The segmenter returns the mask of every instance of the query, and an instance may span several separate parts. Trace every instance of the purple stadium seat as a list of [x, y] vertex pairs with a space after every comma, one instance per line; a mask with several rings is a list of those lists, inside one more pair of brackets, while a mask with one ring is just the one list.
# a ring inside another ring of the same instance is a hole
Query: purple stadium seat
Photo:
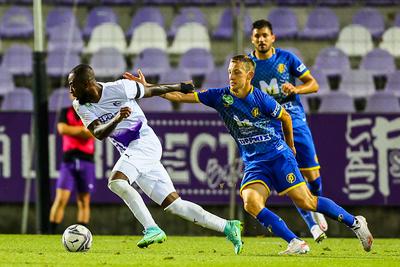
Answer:
[[14, 88], [15, 88], [12, 74], [8, 71], [8, 69], [2, 66], [0, 68], [0, 95], [3, 95], [9, 92], [14, 90]]
[[[226, 8], [223, 12], [221, 16], [217, 27], [213, 33], [213, 37], [217, 39], [228, 39], [232, 38], [233, 34], [233, 15], [232, 8]], [[246, 9], [244, 12], [244, 18], [243, 25], [244, 33], [246, 36], [250, 36], [252, 27], [252, 19]], [[239, 9], [235, 9], [235, 14], [239, 13]]]
[[293, 11], [288, 8], [276, 8], [271, 11], [268, 16], [268, 20], [272, 23], [273, 29], [274, 34], [279, 38], [292, 38], [296, 36], [298, 31], [298, 26], [297, 17]]
[[49, 35], [47, 46], [48, 44], [47, 51], [59, 50], [63, 49], [67, 51], [76, 52], [81, 52], [83, 49], [84, 43], [81, 32], [77, 26], [72, 27], [68, 24], [62, 24], [55, 27], [51, 28], [51, 32], [50, 30]]
[[95, 53], [90, 60], [90, 64], [93, 68], [95, 70], [96, 76], [101, 77], [111, 77], [116, 78], [122, 75], [126, 70], [126, 63], [124, 57], [121, 52], [120, 52], [115, 48], [102, 48]]
[[313, 69], [317, 69], [321, 71], [327, 75], [340, 75], [344, 72], [350, 70], [350, 61], [347, 55], [341, 50], [337, 48], [333, 47], [328, 47], [320, 51], [316, 59]]
[[400, 27], [400, 12], [399, 10], [396, 14], [394, 25], [395, 26]]
[[47, 74], [51, 77], [62, 77], [68, 75], [68, 74], [73, 67], [77, 65], [81, 62], [80, 57], [77, 52], [63, 50], [59, 49], [61, 50], [57, 50], [49, 51], [47, 58], [46, 64], [47, 70]]
[[200, 75], [204, 75], [213, 70], [215, 66], [212, 54], [208, 51], [204, 49], [198, 48], [193, 48], [184, 53], [181, 58], [179, 64], [179, 68], [184, 69], [192, 76]]
[[97, 0], [55, 0], [57, 4], [70, 5], [93, 5], [97, 3]]
[[143, 4], [146, 5], [153, 5], [151, 4], [160, 5], [170, 5], [177, 4], [181, 3], [182, 0], [143, 0]]
[[214, 88], [221, 88], [227, 86], [229, 83], [228, 73], [226, 69], [227, 68], [221, 67], [217, 68], [210, 72], [206, 75], [203, 83], [202, 86], [203, 89]]
[[399, 100], [393, 92], [383, 91], [379, 91], [381, 92], [375, 92], [372, 96], [368, 97], [366, 105], [365, 112], [370, 113], [400, 113], [400, 104]]
[[86, 24], [83, 30], [83, 37], [88, 38], [91, 34], [94, 28], [99, 25], [103, 23], [110, 22], [118, 24], [118, 18], [112, 9], [108, 7], [94, 7], [89, 13], [87, 19]]
[[321, 103], [318, 112], [321, 113], [350, 113], [355, 112], [355, 109], [352, 97], [345, 92], [333, 91], [329, 94], [325, 95], [321, 97]]
[[132, 19], [131, 24], [126, 34], [127, 37], [131, 37], [133, 32], [136, 27], [143, 23], [147, 22], [151, 22], [159, 24], [161, 27], [165, 28], [165, 24], [163, 15], [162, 14], [158, 8], [154, 7], [142, 7], [144, 8], [139, 8]]
[[191, 80], [191, 77], [187, 71], [185, 70], [177, 68], [172, 68], [167, 71], [163, 73], [160, 77], [159, 83], [162, 84], [171, 83], [175, 83], [177, 82]]
[[62, 24], [73, 26], [77, 26], [77, 21], [72, 9], [70, 8], [62, 7], [59, 7], [52, 9], [49, 13], [47, 17], [46, 24], [46, 30], [47, 34], [49, 34], [53, 28]]
[[323, 6], [346, 6], [354, 4], [355, 0], [317, 0], [317, 4]]
[[375, 48], [375, 49], [371, 51], [366, 55], [363, 58], [360, 65], [360, 69], [368, 70], [371, 73], [375, 76], [386, 76], [396, 70], [395, 60], [393, 56], [387, 51], [379, 48]]
[[310, 13], [305, 26], [304, 30], [299, 34], [301, 38], [312, 39], [333, 39], [337, 37], [339, 32], [339, 22], [337, 17], [335, 13], [331, 9], [327, 8], [320, 7], [315, 9]]
[[315, 3], [315, 0], [276, 0], [276, 2], [278, 5], [297, 6], [310, 5]]
[[152, 97], [148, 98], [143, 98], [138, 101], [138, 103], [141, 108], [144, 112], [150, 112], [154, 111], [158, 112], [173, 111], [173, 108], [171, 102], [167, 100], [160, 97]]
[[173, 21], [170, 29], [168, 32], [168, 37], [174, 37], [179, 27], [187, 23], [194, 22], [201, 24], [207, 28], [208, 27], [208, 23], [206, 18], [200, 9], [199, 9], [195, 7], [185, 7], [180, 10], [179, 14], [175, 17]]
[[387, 80], [386, 86], [384, 90], [389, 92], [393, 92], [397, 97], [400, 97], [400, 70], [393, 72], [394, 73], [388, 75]]
[[367, 5], [376, 6], [391, 5], [395, 4], [395, 0], [365, 0], [365, 4]]
[[136, 74], [137, 70], [141, 69], [145, 76], [159, 76], [163, 73], [170, 69], [170, 64], [168, 56], [165, 51], [155, 48], [149, 48], [144, 50], [138, 55], [134, 61], [134, 66], [132, 72]]
[[28, 75], [28, 76], [32, 74], [32, 49], [28, 45], [18, 44], [14, 44], [8, 48], [5, 52], [3, 56], [2, 67], [7, 68], [12, 75]]
[[71, 101], [72, 101], [70, 97], [69, 89], [65, 88], [59, 88], [54, 90], [53, 91], [49, 97], [49, 111], [57, 111], [63, 108], [70, 107], [71, 105]]
[[101, 0], [100, 2], [101, 4], [110, 5], [131, 5], [135, 3], [135, 2], [139, 2], [139, 0]]
[[311, 72], [311, 75], [315, 78], [319, 85], [319, 89], [317, 93], [315, 94], [309, 94], [303, 95], [307, 97], [312, 97], [325, 95], [330, 93], [330, 87], [329, 85], [327, 76], [321, 70], [317, 69], [313, 69]]
[[379, 10], [372, 8], [362, 8], [364, 9], [360, 9], [357, 13], [355, 13], [352, 19], [352, 24], [358, 24], [363, 26], [368, 29], [368, 30], [374, 38], [378, 38], [382, 36], [383, 33], [385, 28], [384, 19], [382, 15], [379, 11]]
[[33, 109], [33, 96], [31, 91], [27, 88], [16, 88], [16, 89], [7, 93], [4, 97], [1, 110], [4, 111], [32, 111]]
[[33, 18], [31, 10], [25, 7], [21, 7], [13, 6], [6, 11], [1, 20], [0, 27], [0, 36], [3, 38], [27, 38], [32, 37], [33, 33]]
[[362, 98], [367, 97], [375, 92], [375, 87], [373, 78], [372, 74], [367, 71], [360, 69], [362, 70], [354, 70], [348, 71], [342, 74], [342, 80], [340, 85], [339, 90], [340, 91], [346, 92], [355, 98]]

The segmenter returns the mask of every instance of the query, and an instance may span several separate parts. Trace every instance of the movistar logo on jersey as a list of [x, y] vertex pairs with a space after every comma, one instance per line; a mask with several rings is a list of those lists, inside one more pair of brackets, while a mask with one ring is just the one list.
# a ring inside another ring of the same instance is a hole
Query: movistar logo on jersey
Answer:
[[271, 138], [269, 134], [262, 134], [264, 135], [259, 135], [243, 138], [238, 138], [237, 141], [242, 145], [248, 145], [256, 143], [265, 142], [271, 140]]
[[225, 106], [229, 106], [233, 104], [234, 100], [232, 96], [227, 94], [225, 94], [222, 96], [222, 100]]

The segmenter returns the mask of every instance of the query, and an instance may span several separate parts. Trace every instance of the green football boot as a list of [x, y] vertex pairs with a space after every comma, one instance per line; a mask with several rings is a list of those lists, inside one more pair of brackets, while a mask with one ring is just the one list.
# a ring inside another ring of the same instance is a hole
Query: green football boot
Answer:
[[143, 237], [137, 244], [138, 247], [141, 248], [145, 248], [154, 243], [163, 243], [167, 239], [166, 235], [164, 231], [158, 227], [149, 227], [143, 231], [144, 236]]
[[240, 221], [236, 220], [230, 220], [229, 222], [228, 220], [224, 230], [224, 233], [229, 241], [233, 243], [234, 247], [235, 254], [239, 254], [242, 252], [243, 246], [243, 242], [241, 241], [241, 237], [242, 225]]

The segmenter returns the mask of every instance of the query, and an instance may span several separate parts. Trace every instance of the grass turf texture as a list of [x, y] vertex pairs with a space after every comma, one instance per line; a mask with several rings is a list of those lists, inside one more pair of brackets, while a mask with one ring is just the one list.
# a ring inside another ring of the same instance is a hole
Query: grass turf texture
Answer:
[[136, 243], [141, 237], [137, 236], [94, 236], [92, 248], [88, 252], [82, 253], [75, 253], [67, 252], [61, 243], [61, 236], [57, 235], [0, 235], [0, 266], [19, 266], [23, 265], [42, 266], [124, 266], [128, 265], [135, 266], [238, 266], [246, 267], [251, 266], [341, 266], [400, 266], [400, 239], [375, 239], [373, 250], [369, 253], [364, 252], [357, 238], [347, 239], [328, 238], [321, 244], [317, 244], [310, 239], [306, 239], [311, 247], [311, 251], [308, 255], [290, 256], [277, 256], [278, 252], [286, 248], [286, 243], [278, 238], [252, 237], [244, 237], [244, 249], [242, 254], [234, 255], [233, 246], [222, 237], [187, 237], [169, 236], [167, 241], [163, 244], [154, 244], [146, 249], [140, 249], [136, 247]]

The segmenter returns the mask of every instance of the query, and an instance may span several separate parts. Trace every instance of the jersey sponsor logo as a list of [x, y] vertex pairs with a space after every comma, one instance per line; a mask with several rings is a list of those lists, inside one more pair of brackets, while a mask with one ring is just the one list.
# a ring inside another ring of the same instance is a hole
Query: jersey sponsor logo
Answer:
[[286, 70], [286, 65], [282, 63], [280, 63], [279, 65], [278, 63], [277, 70], [277, 71], [281, 74], [285, 72]]
[[299, 72], [303, 72], [306, 68], [307, 67], [303, 64], [302, 64], [295, 69]]
[[278, 116], [280, 111], [281, 111], [281, 105], [277, 103], [276, 104], [274, 111], [270, 114], [274, 117], [277, 117]]
[[260, 80], [259, 82], [259, 86], [262, 91], [270, 95], [278, 95], [280, 91], [279, 88], [278, 82], [276, 78], [274, 78], [270, 80], [270, 83], [266, 83], [268, 82], [264, 80]]
[[251, 113], [253, 117], [257, 118], [260, 114], [258, 107], [256, 107], [252, 109]]
[[286, 177], [286, 179], [288, 183], [292, 184], [296, 181], [296, 177], [294, 173], [289, 173]]
[[232, 105], [234, 101], [233, 97], [230, 95], [226, 94], [222, 96], [222, 100], [224, 104], [225, 107]]
[[239, 138], [237, 139], [239, 143], [239, 144], [244, 145], [248, 145], [256, 143], [265, 142], [271, 140], [271, 138], [269, 134], [265, 134], [263, 135], [259, 135], [243, 138]]
[[248, 119], [246, 119], [242, 121], [235, 115], [234, 114], [233, 118], [236, 122], [239, 127], [252, 127], [253, 125], [252, 121], [251, 123]]
[[108, 114], [105, 114], [101, 116], [98, 118], [101, 123], [104, 123], [112, 119], [115, 115], [111, 113], [106, 113]]

